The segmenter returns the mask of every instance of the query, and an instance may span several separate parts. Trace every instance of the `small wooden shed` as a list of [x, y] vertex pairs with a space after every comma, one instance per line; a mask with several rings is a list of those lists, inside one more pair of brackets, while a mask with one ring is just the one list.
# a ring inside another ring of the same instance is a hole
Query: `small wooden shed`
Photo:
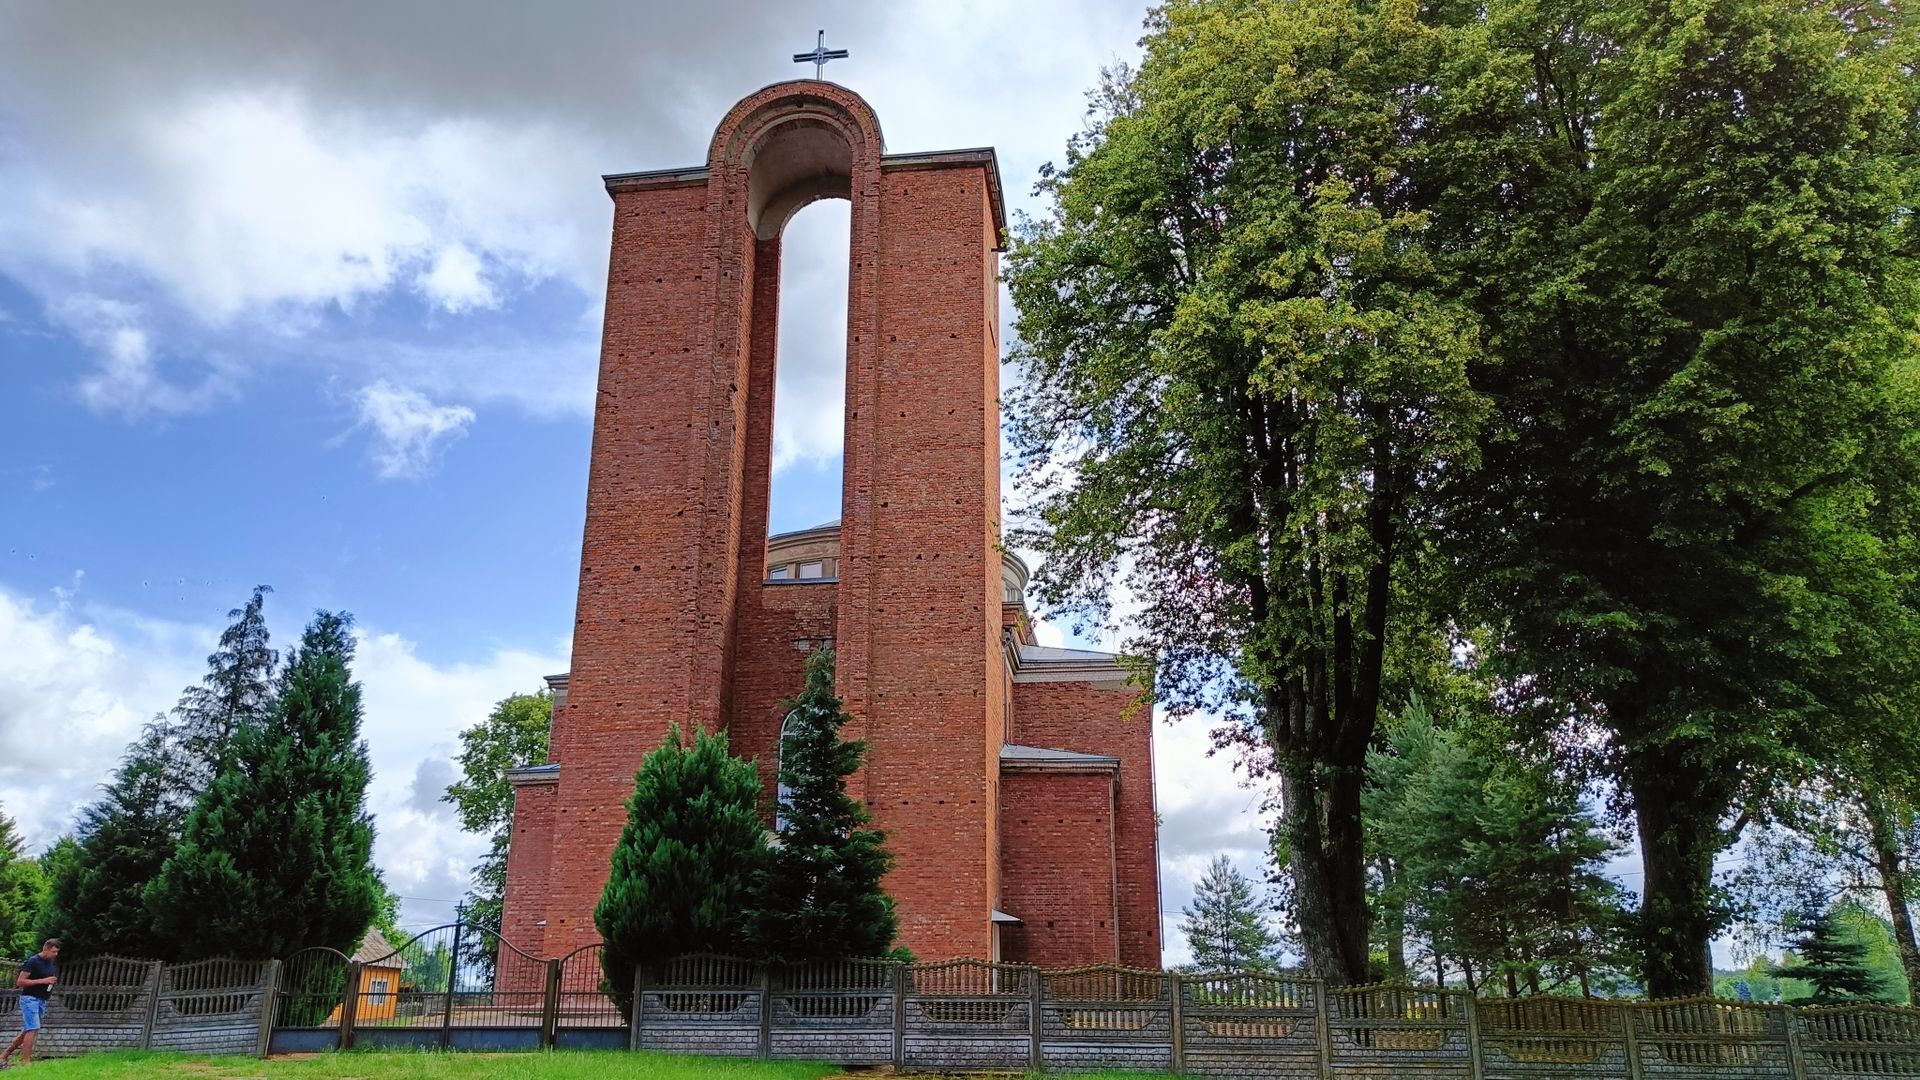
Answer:
[[[356, 1016], [358, 1022], [389, 1019], [396, 1015], [404, 959], [378, 930], [370, 927], [350, 959], [361, 965], [358, 992], [360, 996]], [[336, 1007], [328, 1023], [336, 1027], [340, 1019], [340, 1008]]]

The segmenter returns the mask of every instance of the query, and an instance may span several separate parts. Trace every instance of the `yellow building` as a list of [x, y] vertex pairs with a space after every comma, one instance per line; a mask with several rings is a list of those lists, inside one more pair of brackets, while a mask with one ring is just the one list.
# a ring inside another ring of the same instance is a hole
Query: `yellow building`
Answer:
[[[350, 960], [361, 965], [358, 991], [359, 999], [356, 1016], [356, 1023], [390, 1019], [396, 1015], [403, 958], [377, 929], [369, 928]], [[328, 1022], [328, 1026], [339, 1026], [341, 1008], [337, 1006]]]

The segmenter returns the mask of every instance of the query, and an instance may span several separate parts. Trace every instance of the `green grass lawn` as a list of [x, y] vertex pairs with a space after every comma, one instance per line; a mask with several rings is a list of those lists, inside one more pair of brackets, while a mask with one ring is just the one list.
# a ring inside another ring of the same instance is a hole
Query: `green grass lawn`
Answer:
[[[290, 1080], [608, 1080], [615, 1077], [654, 1080], [817, 1080], [842, 1074], [838, 1067], [816, 1063], [763, 1061], [610, 1051], [506, 1054], [368, 1051], [296, 1056], [270, 1059], [191, 1057], [164, 1053], [120, 1052], [37, 1062], [27, 1071], [10, 1070], [6, 1076], [20, 1080], [226, 1080], [260, 1077]], [[1073, 1080], [1156, 1080], [1144, 1073], [1072, 1073]], [[914, 1080], [938, 1080], [924, 1075]]]

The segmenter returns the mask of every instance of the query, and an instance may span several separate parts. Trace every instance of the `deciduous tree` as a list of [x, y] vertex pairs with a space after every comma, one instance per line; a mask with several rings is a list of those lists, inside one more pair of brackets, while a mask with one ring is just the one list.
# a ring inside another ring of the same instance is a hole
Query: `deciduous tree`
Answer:
[[[501, 926], [514, 795], [506, 773], [515, 768], [546, 763], [552, 714], [552, 694], [544, 689], [532, 694], [514, 693], [496, 703], [486, 718], [461, 732], [462, 749], [457, 758], [463, 778], [448, 786], [442, 800], [454, 805], [463, 829], [489, 835], [489, 848], [472, 870], [472, 885], [463, 903], [469, 921], [498, 933]], [[497, 939], [484, 934], [473, 936], [482, 962], [491, 965]]]
[[1364, 981], [1369, 967], [1361, 787], [1381, 701], [1384, 646], [1393, 630], [1395, 580], [1430, 549], [1434, 489], [1441, 474], [1471, 468], [1485, 402], [1467, 383], [1480, 328], [1435, 259], [1423, 192], [1411, 183], [1429, 127], [1423, 104], [1442, 71], [1444, 36], [1413, 3], [1175, 0], [1153, 10], [1140, 69], [1110, 72], [1095, 95], [1091, 126], [1040, 184], [1048, 214], [1022, 223], [1008, 266], [1019, 318], [1009, 424], [1034, 518], [1017, 536], [1044, 555], [1036, 580], [1044, 601], [1102, 619], [1121, 584], [1131, 600], [1129, 650], [1156, 658], [1155, 691], [1175, 714], [1206, 709], [1228, 716], [1257, 760], [1278, 774], [1294, 917], [1311, 969], [1335, 982]]
[[1911, 419], [1894, 381], [1911, 350], [1916, 308], [1914, 37], [1908, 16], [1891, 4], [1784, 4], [1766, 0], [1500, 0], [1482, 9], [1447, 9], [1463, 26], [1436, 95], [1432, 146], [1412, 180], [1429, 191], [1433, 241], [1480, 321], [1491, 362], [1474, 368], [1475, 386], [1496, 403], [1478, 474], [1449, 480], [1457, 564], [1470, 573], [1512, 688], [1514, 711], [1587, 772], [1612, 782], [1636, 826], [1645, 868], [1641, 916], [1646, 990], [1657, 997], [1710, 992], [1709, 942], [1727, 917], [1712, 866], [1769, 798], [1846, 743], [1873, 741], [1848, 701], [1844, 660], [1887, 648], [1897, 583], [1872, 520], [1874, 505], [1897, 494], [1882, 481], [1912, 474]]

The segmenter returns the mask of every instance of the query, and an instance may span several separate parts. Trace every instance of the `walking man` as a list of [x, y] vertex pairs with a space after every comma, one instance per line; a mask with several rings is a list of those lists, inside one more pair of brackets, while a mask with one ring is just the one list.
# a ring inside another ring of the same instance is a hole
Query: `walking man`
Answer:
[[22, 1066], [30, 1065], [41, 1020], [57, 974], [55, 961], [61, 944], [58, 938], [49, 938], [43, 944], [41, 950], [23, 963], [16, 977], [15, 984], [20, 991], [19, 1006], [21, 1016], [22, 1030], [0, 1055], [0, 1069], [11, 1067], [13, 1054], [18, 1049]]

